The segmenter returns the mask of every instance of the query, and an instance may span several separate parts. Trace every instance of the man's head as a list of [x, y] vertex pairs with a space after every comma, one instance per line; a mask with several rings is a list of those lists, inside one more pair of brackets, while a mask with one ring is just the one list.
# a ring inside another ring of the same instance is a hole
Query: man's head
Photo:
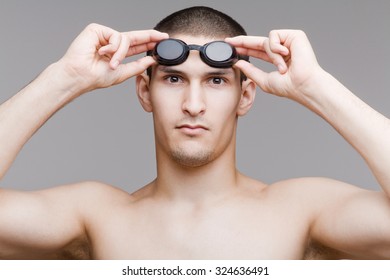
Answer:
[[183, 34], [194, 36], [200, 36], [211, 38], [219, 38], [232, 37], [240, 35], [246, 35], [246, 32], [242, 26], [229, 16], [223, 13], [208, 7], [197, 6], [184, 9], [176, 12], [168, 16], [159, 22], [155, 27], [156, 30], [167, 33], [172, 37]]
[[[139, 98], [144, 109], [153, 113], [155, 131], [157, 158], [168, 157], [181, 165], [194, 167], [204, 165], [217, 158], [229, 149], [234, 155], [235, 145], [236, 121], [238, 116], [243, 115], [249, 110], [254, 99], [255, 89], [253, 82], [249, 80], [243, 81], [240, 72], [232, 67], [226, 68], [218, 68], [212, 67], [201, 60], [198, 50], [191, 50], [187, 60], [180, 64], [171, 66], [156, 65], [151, 68], [148, 74], [139, 76], [137, 80], [137, 89]], [[229, 16], [208, 7], [192, 7], [174, 13], [165, 18], [156, 25], [155, 29], [169, 34], [170, 38], [179, 39], [189, 45], [193, 44], [202, 46], [207, 43], [225, 38], [246, 34], [242, 26]]]
[[[179, 35], [185, 35], [197, 37], [205, 37], [216, 40], [222, 40], [227, 37], [233, 37], [241, 35], [247, 35], [245, 29], [236, 21], [231, 17], [221, 12], [211, 8], [202, 6], [195, 6], [178, 11], [161, 20], [153, 29], [163, 32], [168, 33], [171, 38], [175, 38]], [[249, 60], [249, 58], [245, 56], [241, 56], [242, 59]], [[151, 76], [151, 67], [148, 70], [148, 75]], [[148, 56], [152, 54], [152, 52], [148, 52]], [[242, 76], [242, 80], [246, 77]]]

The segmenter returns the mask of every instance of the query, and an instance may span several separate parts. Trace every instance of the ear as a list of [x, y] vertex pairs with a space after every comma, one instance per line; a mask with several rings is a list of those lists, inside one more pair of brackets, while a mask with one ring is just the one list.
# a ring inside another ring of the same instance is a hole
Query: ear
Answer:
[[248, 78], [246, 80], [242, 82], [241, 89], [242, 89], [241, 93], [241, 97], [237, 110], [237, 115], [239, 116], [243, 116], [247, 113], [248, 113], [254, 102], [256, 93], [256, 85], [253, 81]]
[[150, 96], [149, 83], [150, 78], [147, 74], [143, 73], [143, 74], [138, 75], [136, 79], [136, 89], [139, 101], [140, 101], [141, 105], [146, 112], [152, 112], [152, 105]]

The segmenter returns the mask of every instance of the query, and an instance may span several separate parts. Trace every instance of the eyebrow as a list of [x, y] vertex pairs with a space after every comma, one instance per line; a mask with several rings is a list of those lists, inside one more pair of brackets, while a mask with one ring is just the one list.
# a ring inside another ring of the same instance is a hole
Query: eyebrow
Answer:
[[178, 70], [168, 66], [158, 66], [157, 70], [165, 73], [172, 74], [181, 74], [184, 72], [179, 70]]
[[[234, 73], [234, 72], [231, 68], [228, 68], [224, 69], [218, 69], [205, 72], [204, 74], [208, 76], [222, 76], [233, 75]], [[171, 67], [172, 66], [158, 66], [158, 69], [156, 70], [169, 74], [185, 74], [185, 72], [183, 71], [181, 71]]]

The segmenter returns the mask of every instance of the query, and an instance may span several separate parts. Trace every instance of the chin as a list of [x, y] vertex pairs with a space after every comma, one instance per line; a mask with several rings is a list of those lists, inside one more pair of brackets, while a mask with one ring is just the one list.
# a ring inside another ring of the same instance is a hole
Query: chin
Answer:
[[188, 167], [200, 167], [205, 165], [212, 161], [214, 157], [213, 156], [213, 151], [204, 149], [202, 150], [192, 151], [188, 151], [184, 149], [180, 148], [176, 148], [171, 152], [171, 156], [174, 161], [181, 165]]

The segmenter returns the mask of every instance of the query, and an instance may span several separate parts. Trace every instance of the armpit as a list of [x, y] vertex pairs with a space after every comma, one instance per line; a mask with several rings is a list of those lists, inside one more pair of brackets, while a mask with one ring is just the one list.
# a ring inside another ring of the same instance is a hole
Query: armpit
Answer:
[[42, 259], [59, 260], [90, 260], [91, 258], [91, 250], [88, 238], [86, 237], [82, 237], [84, 238], [77, 239], [70, 243], [61, 250], [58, 252], [44, 256], [43, 255]]
[[323, 245], [319, 243], [314, 241], [310, 241], [305, 251], [303, 259], [306, 260], [333, 260], [342, 259], [346, 259], [349, 257], [343, 255], [342, 253], [336, 250]]

